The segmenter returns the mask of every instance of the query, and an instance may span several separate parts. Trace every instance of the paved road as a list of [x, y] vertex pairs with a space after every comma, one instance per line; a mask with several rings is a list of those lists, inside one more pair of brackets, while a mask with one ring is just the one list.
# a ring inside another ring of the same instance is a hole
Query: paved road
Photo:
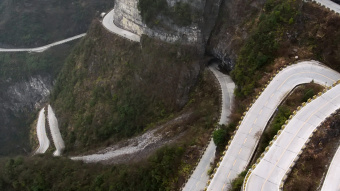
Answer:
[[246, 168], [257, 146], [258, 142], [267, 123], [279, 105], [292, 89], [298, 85], [311, 82], [313, 79], [315, 83], [323, 85], [330, 85], [340, 78], [340, 74], [322, 65], [315, 61], [307, 61], [289, 66], [282, 71], [275, 77], [249, 110], [245, 116], [220, 165], [207, 190], [226, 190], [233, 179]]
[[[208, 146], [199, 163], [183, 189], [183, 191], [191, 191], [204, 190], [209, 177], [207, 173], [210, 167], [210, 163], [214, 161], [215, 156], [216, 146], [212, 139]], [[220, 72], [217, 68], [218, 68], [217, 64], [214, 64], [208, 67], [213, 73], [218, 80], [222, 91], [222, 103], [221, 114], [219, 124], [227, 124], [229, 120], [228, 116], [231, 114], [231, 110], [234, 97], [233, 94], [235, 85], [231, 78], [227, 75]]]
[[[313, 132], [323, 121], [340, 107], [340, 85], [337, 86], [328, 91], [301, 109], [290, 121], [274, 143], [273, 144], [260, 162], [251, 174], [246, 185], [246, 190], [251, 191], [255, 190], [262, 191], [268, 191], [279, 190], [280, 185], [283, 178], [305, 143]], [[340, 182], [336, 182], [338, 186]]]
[[69, 42], [83, 37], [87, 34], [85, 33], [78, 35], [64, 40], [52, 43], [41, 47], [33, 48], [29, 48], [11, 49], [6, 49], [0, 48], [0, 52], [43, 52], [52, 47], [55, 46]]
[[39, 143], [39, 147], [36, 151], [35, 153], [45, 153], [48, 148], [49, 148], [50, 142], [48, 138], [46, 133], [45, 122], [45, 110], [44, 108], [40, 111], [37, 125], [37, 135]]
[[53, 154], [55, 155], [53, 156], [60, 156], [65, 147], [64, 142], [62, 138], [61, 134], [59, 130], [58, 123], [57, 119], [53, 111], [53, 110], [49, 104], [48, 106], [48, 120], [52, 137], [54, 144], [56, 148], [56, 150]]
[[332, 1], [328, 0], [312, 0], [334, 11], [338, 13], [340, 13], [340, 5]]
[[107, 13], [107, 14], [103, 19], [102, 23], [105, 28], [111, 32], [119, 35], [120, 36], [136, 42], [140, 42], [140, 36], [129, 31], [119, 28], [113, 23], [114, 9]]
[[324, 182], [321, 191], [340, 191], [340, 146], [332, 160], [332, 162], [329, 168]]

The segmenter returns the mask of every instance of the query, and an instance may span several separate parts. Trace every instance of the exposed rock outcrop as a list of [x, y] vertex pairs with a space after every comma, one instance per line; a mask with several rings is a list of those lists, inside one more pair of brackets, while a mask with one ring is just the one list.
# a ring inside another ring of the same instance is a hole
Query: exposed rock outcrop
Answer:
[[188, 26], [179, 26], [171, 22], [166, 17], [161, 19], [167, 22], [162, 23], [166, 26], [155, 26], [151, 28], [146, 25], [142, 20], [142, 18], [138, 9], [138, 0], [117, 0], [115, 3], [115, 10], [114, 23], [118, 26], [125, 29], [140, 35], [144, 34], [170, 43], [179, 42], [182, 44], [205, 44], [210, 35], [211, 30], [214, 26], [218, 13], [221, 0], [202, 0], [193, 2], [188, 0], [167, 0], [168, 6], [173, 7], [176, 3], [180, 2], [189, 4], [192, 8], [198, 12], [199, 17], [198, 22], [194, 22]]
[[[0, 147], [0, 155], [7, 154], [8, 152], [15, 153], [19, 153], [23, 151], [22, 147], [25, 142], [27, 147], [25, 145], [24, 149], [29, 149], [28, 144], [27, 146], [28, 138], [27, 134], [29, 126], [26, 121], [34, 110], [41, 107], [48, 98], [52, 89], [52, 80], [50, 76], [45, 76], [37, 75], [25, 80], [20, 81], [12, 83], [10, 78], [6, 81], [0, 82], [0, 86], [2, 90], [0, 93]], [[13, 151], [14, 147], [18, 151]], [[14, 143], [18, 145], [14, 145]]]
[[253, 16], [260, 12], [266, 0], [241, 0], [233, 1], [227, 0], [223, 0], [220, 9], [220, 14], [215, 27], [211, 35], [207, 48], [207, 52], [222, 60], [222, 65], [224, 69], [229, 71], [233, 69], [239, 50], [244, 40], [248, 35], [247, 24], [252, 21]]

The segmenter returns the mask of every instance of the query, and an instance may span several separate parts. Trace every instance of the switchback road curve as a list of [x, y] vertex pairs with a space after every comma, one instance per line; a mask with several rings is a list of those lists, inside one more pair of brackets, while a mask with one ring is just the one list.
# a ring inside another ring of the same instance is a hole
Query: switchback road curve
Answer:
[[[283, 185], [283, 180], [285, 176], [290, 169], [295, 160], [303, 148], [308, 139], [320, 124], [328, 117], [338, 109], [340, 108], [340, 85], [337, 85], [307, 104], [298, 111], [295, 114], [286, 126], [283, 126], [283, 130], [279, 132], [276, 140], [272, 142], [272, 146], [268, 150], [258, 164], [255, 169], [251, 170], [251, 173], [247, 181], [245, 181], [245, 191], [251, 191], [255, 190], [262, 191], [274, 191], [279, 190]], [[327, 182], [325, 182], [325, 186], [327, 186]], [[335, 189], [331, 189], [330, 191]]]
[[316, 61], [305, 61], [289, 66], [276, 75], [251, 107], [244, 117], [219, 166], [207, 189], [208, 190], [227, 190], [228, 186], [233, 179], [246, 168], [256, 148], [261, 135], [269, 120], [277, 108], [283, 100], [296, 86], [313, 81], [318, 84], [326, 86], [330, 86], [340, 78], [340, 74], [333, 70], [320, 64]]

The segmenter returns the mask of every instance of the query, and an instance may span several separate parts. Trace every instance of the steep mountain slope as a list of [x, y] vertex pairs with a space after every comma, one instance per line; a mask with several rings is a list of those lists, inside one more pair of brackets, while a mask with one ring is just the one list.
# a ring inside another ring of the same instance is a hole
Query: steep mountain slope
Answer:
[[110, 138], [119, 139], [123, 137], [131, 136], [147, 128], [152, 127], [154, 123], [181, 109], [187, 103], [190, 90], [196, 82], [201, 66], [201, 57], [194, 46], [183, 46], [176, 44], [168, 44], [143, 36], [140, 44], [128, 41], [106, 31], [99, 22], [95, 21], [90, 29], [86, 38], [82, 40], [69, 57], [57, 81], [55, 90], [52, 96], [52, 104], [55, 108], [67, 147], [75, 147], [93, 146]]
[[30, 151], [29, 138], [29, 127], [36, 116], [35, 115], [38, 109], [47, 101], [53, 86], [53, 82], [62, 67], [62, 66], [74, 43], [72, 43], [53, 48], [41, 54], [17, 53], [0, 53], [0, 88], [1, 86], [0, 97], [0, 156], [11, 154], [25, 153]]

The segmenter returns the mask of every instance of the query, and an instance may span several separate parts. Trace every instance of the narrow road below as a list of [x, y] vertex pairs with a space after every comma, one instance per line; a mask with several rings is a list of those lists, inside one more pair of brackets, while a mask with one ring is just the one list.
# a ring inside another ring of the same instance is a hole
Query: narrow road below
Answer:
[[315, 61], [305, 61], [287, 67], [277, 74], [248, 111], [240, 125], [221, 163], [209, 185], [208, 190], [227, 190], [231, 181], [237, 177], [247, 166], [257, 146], [259, 140], [269, 120], [277, 108], [283, 100], [296, 86], [313, 81], [318, 84], [326, 86], [330, 86], [340, 78], [340, 74], [333, 70], [322, 65]]
[[37, 154], [41, 154], [46, 152], [49, 147], [50, 143], [50, 142], [47, 136], [45, 122], [46, 118], [45, 117], [45, 108], [44, 108], [39, 112], [39, 116], [36, 129], [37, 133], [37, 135], [39, 143], [39, 147], [36, 151], [35, 153]]
[[56, 150], [53, 154], [55, 155], [53, 156], [60, 156], [65, 147], [64, 142], [62, 138], [61, 133], [60, 133], [57, 119], [51, 106], [49, 104], [48, 107], [48, 119], [50, 130], [52, 137]]
[[[215, 156], [216, 146], [212, 140], [211, 140], [206, 150], [196, 168], [183, 189], [183, 191], [191, 191], [204, 190], [207, 180], [208, 182], [209, 177], [207, 173], [210, 167], [210, 163], [214, 161]], [[220, 117], [219, 124], [227, 124], [229, 120], [229, 115], [231, 114], [231, 110], [234, 97], [233, 94], [235, 86], [234, 82], [232, 80], [228, 75], [224, 74], [218, 70], [218, 64], [213, 64], [209, 66], [209, 68], [215, 76], [219, 83], [222, 92], [222, 98], [221, 113]]]

